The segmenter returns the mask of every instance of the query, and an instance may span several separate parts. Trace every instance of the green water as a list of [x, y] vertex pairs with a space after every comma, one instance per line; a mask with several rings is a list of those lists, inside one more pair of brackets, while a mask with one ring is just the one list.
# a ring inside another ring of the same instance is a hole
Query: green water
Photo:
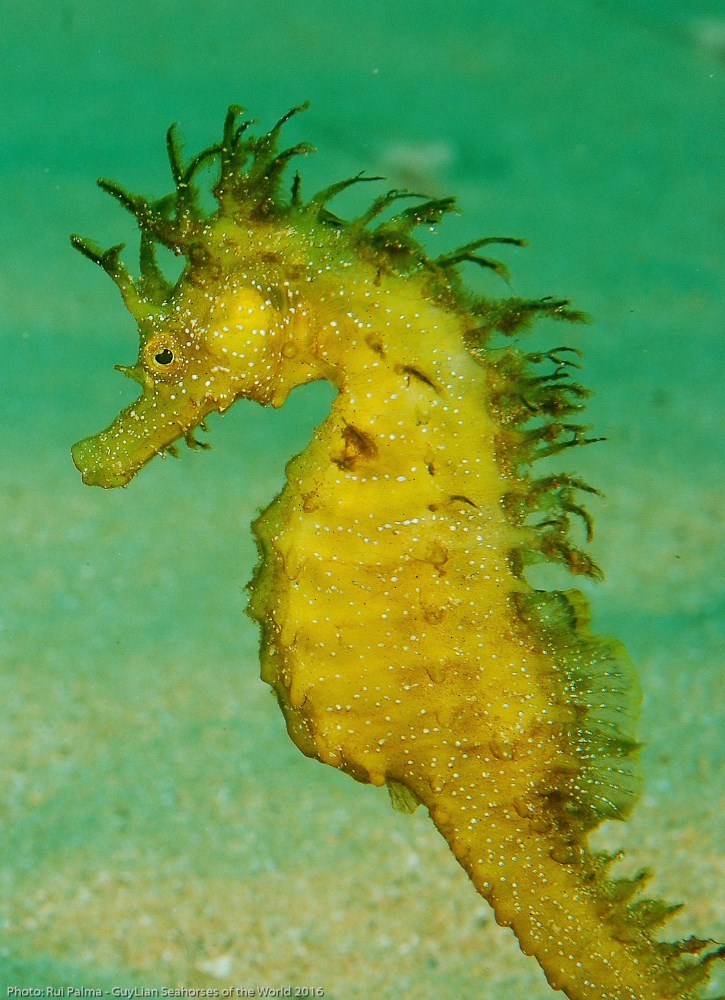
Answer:
[[227, 104], [242, 103], [266, 126], [304, 98], [313, 108], [290, 126], [289, 140], [309, 139], [320, 151], [302, 164], [306, 192], [362, 170], [387, 176], [386, 186], [458, 195], [463, 213], [430, 238], [443, 249], [487, 233], [526, 236], [532, 248], [508, 256], [516, 293], [569, 295], [597, 321], [573, 337], [587, 352], [586, 381], [597, 390], [590, 419], [609, 443], [581, 451], [572, 466], [604, 489], [593, 552], [608, 574], [594, 596], [597, 626], [625, 640], [642, 675], [645, 793], [630, 823], [598, 838], [657, 870], [654, 893], [689, 902], [672, 932], [723, 935], [721, 825], [723, 795], [721, 562], [722, 452], [718, 454], [725, 220], [718, 190], [724, 160], [721, 140], [725, 22], [719, 3], [573, 0], [347, 0], [82, 3], [29, 1], [0, 10], [0, 132], [3, 220], [0, 260], [3, 455], [0, 638], [2, 699], [0, 829], [0, 987], [169, 988], [322, 987], [332, 999], [545, 1000], [552, 995], [537, 967], [494, 922], [424, 815], [395, 815], [385, 795], [302, 758], [288, 740], [274, 700], [258, 679], [255, 629], [243, 615], [243, 587], [255, 562], [248, 521], [278, 491], [286, 458], [304, 446], [330, 398], [324, 387], [298, 393], [280, 414], [241, 404], [210, 426], [214, 451], [153, 464], [126, 490], [108, 493], [83, 487], [70, 459], [69, 444], [104, 427], [134, 391], [112, 368], [135, 358], [136, 334], [111, 282], [68, 246], [70, 230], [110, 244], [136, 239], [128, 217], [93, 185], [100, 174], [155, 197], [169, 190], [163, 133], [177, 120], [191, 153], [217, 139]]

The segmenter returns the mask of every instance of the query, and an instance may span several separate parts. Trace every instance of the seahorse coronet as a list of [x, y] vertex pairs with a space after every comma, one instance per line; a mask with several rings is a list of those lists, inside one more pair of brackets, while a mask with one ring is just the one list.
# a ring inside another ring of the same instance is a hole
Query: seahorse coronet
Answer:
[[[587, 600], [581, 592], [534, 589], [525, 568], [538, 561], [560, 563], [574, 575], [601, 576], [599, 568], [572, 536], [592, 537], [593, 519], [578, 497], [599, 492], [574, 474], [532, 472], [538, 460], [593, 441], [580, 418], [589, 390], [574, 378], [581, 354], [571, 346], [526, 352], [518, 340], [539, 318], [568, 323], [588, 320], [564, 298], [485, 297], [466, 288], [462, 266], [474, 263], [508, 279], [508, 268], [482, 248], [525, 244], [518, 237], [484, 237], [431, 259], [413, 231], [438, 224], [456, 202], [392, 188], [351, 221], [328, 208], [329, 202], [352, 185], [378, 179], [360, 175], [332, 184], [304, 202], [299, 173], [282, 193], [289, 162], [313, 149], [306, 142], [279, 149], [280, 133], [302, 104], [258, 136], [238, 105], [230, 106], [220, 140], [184, 163], [174, 126], [166, 136], [174, 192], [156, 201], [130, 194], [113, 181], [98, 183], [138, 220], [140, 278], [132, 278], [117, 246], [105, 251], [76, 235], [72, 245], [111, 275], [140, 330], [139, 358], [120, 370], [141, 385], [141, 395], [104, 431], [73, 446], [73, 458], [86, 483], [108, 488], [125, 485], [156, 455], [169, 452], [180, 438], [199, 448], [193, 430], [243, 397], [277, 408], [297, 385], [328, 379], [337, 391], [330, 413], [303, 452], [288, 464], [285, 488], [252, 525], [260, 556], [249, 589], [248, 613], [260, 627], [262, 678], [274, 688], [291, 738], [303, 753], [369, 784], [387, 785], [394, 808], [409, 813], [422, 804], [500, 923], [512, 927], [525, 954], [536, 957], [552, 986], [575, 1000], [694, 1000], [720, 950], [699, 937], [664, 944], [651, 935], [678, 907], [638, 896], [647, 873], [624, 879], [609, 875], [618, 856], [593, 853], [586, 838], [604, 819], [625, 819], [640, 792], [635, 729], [639, 691], [634, 670], [621, 644], [592, 634]], [[184, 270], [173, 284], [156, 261], [157, 244], [185, 258]], [[196, 187], [216, 165], [215, 210], [205, 209]]]

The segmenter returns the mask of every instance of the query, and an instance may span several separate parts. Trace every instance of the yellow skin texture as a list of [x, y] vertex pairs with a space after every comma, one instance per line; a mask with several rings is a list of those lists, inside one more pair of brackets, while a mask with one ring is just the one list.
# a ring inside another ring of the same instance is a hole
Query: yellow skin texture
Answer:
[[[101, 434], [75, 445], [73, 458], [88, 484], [122, 486], [155, 454], [240, 397], [279, 407], [295, 386], [324, 377], [338, 390], [331, 411], [303, 453], [288, 463], [286, 487], [254, 524], [261, 559], [250, 588], [249, 614], [261, 625], [262, 678], [275, 689], [292, 739], [304, 754], [341, 769], [362, 783], [388, 784], [394, 805], [409, 811], [421, 802], [501, 924], [513, 927], [524, 953], [537, 957], [552, 987], [580, 1000], [654, 1000], [695, 997], [706, 963], [680, 957], [705, 945], [696, 939], [666, 948], [650, 932], [672, 909], [656, 901], [633, 899], [643, 879], [611, 880], [608, 859], [587, 850], [587, 832], [606, 817], [623, 818], [637, 792], [631, 738], [637, 686], [622, 648], [589, 635], [583, 598], [575, 592], [555, 596], [559, 605], [528, 612], [538, 601], [512, 554], [541, 547], [541, 530], [511, 515], [504, 498], [536, 489], [514, 456], [526, 433], [509, 427], [495, 398], [524, 355], [471, 345], [470, 331], [480, 325], [480, 312], [431, 293], [429, 268], [401, 275], [341, 229], [299, 212], [249, 211], [241, 194], [230, 209], [219, 185], [220, 211], [194, 230], [197, 250], [173, 291], [147, 302], [114, 273], [142, 331], [139, 361], [129, 373], [143, 386], [142, 397]], [[576, 553], [565, 556], [572, 571], [587, 571]], [[84, 243], [82, 251], [113, 270]]]

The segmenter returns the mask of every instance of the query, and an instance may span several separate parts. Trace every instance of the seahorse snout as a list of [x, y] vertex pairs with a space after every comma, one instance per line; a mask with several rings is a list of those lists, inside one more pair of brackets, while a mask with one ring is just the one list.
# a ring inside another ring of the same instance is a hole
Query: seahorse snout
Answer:
[[99, 440], [103, 435], [87, 438], [73, 445], [71, 451], [74, 464], [81, 473], [84, 484], [109, 488], [126, 485], [134, 475], [134, 471], [122, 468], [119, 461], [117, 469], [112, 468], [115, 463], [102, 463], [101, 456], [104, 449]]
[[186, 397], [182, 406], [175, 394], [163, 395], [154, 391], [147, 391], [134, 403], [121, 412], [109, 427], [100, 433], [82, 440], [71, 448], [74, 463], [82, 475], [84, 483], [108, 489], [127, 485], [140, 469], [155, 455], [172, 450], [173, 443], [180, 438], [186, 438], [192, 445], [191, 430], [207, 415], [198, 403]]

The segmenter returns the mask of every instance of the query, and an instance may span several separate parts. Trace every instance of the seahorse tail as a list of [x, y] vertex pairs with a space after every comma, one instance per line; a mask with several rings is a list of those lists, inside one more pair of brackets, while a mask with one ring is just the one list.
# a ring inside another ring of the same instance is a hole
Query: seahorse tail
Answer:
[[498, 924], [513, 928], [523, 952], [536, 958], [553, 989], [562, 991], [572, 1000], [696, 1000], [713, 961], [725, 956], [725, 948], [707, 948], [712, 942], [693, 937], [677, 942], [659, 942], [651, 935], [679, 906], [636, 896], [650, 873], [642, 872], [632, 878], [613, 879], [606, 874], [618, 855], [591, 854], [584, 843], [574, 844], [566, 832], [552, 830], [546, 817], [526, 814], [526, 809], [517, 803], [490, 807], [485, 820], [472, 818], [471, 806], [461, 794], [444, 795], [427, 806], [435, 823], [480, 894], [491, 903]]

